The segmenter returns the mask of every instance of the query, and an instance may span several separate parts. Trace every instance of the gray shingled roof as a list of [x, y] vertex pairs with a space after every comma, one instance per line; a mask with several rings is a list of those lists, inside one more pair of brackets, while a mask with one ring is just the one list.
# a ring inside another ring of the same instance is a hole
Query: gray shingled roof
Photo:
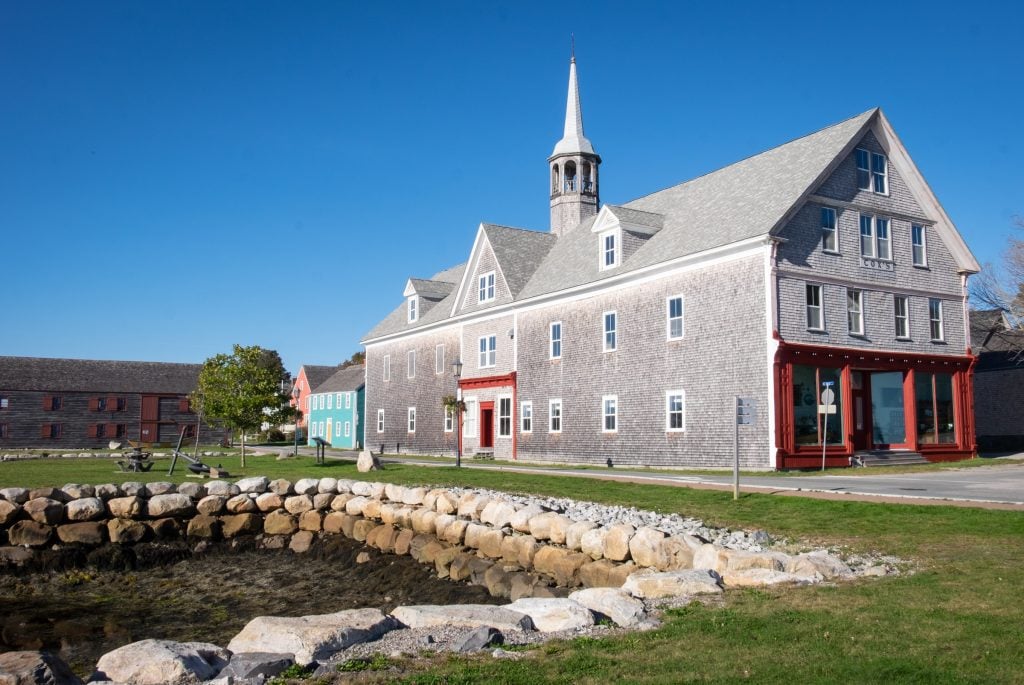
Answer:
[[409, 280], [414, 291], [422, 298], [438, 301], [447, 296], [458, 285], [454, 283], [424, 279], [410, 278]]
[[545, 258], [558, 239], [551, 233], [484, 223], [483, 228], [512, 295], [514, 299]]
[[611, 205], [604, 206], [621, 221], [626, 223], [649, 227], [656, 229], [661, 229], [664, 225], [664, 215], [652, 212], [642, 211], [635, 209], [621, 206]]
[[0, 390], [86, 392], [149, 393], [188, 394], [196, 388], [202, 364], [43, 358], [0, 356]]
[[356, 391], [365, 384], [365, 365], [354, 365], [339, 370], [318, 386], [311, 391], [314, 393], [343, 392]]
[[310, 389], [314, 388], [321, 384], [325, 381], [339, 369], [338, 365], [331, 366], [309, 365], [302, 365], [305, 370], [307, 384]]
[[[384, 319], [375, 326], [364, 338], [370, 339], [405, 330], [412, 330], [448, 318], [451, 310], [452, 302], [457, 293], [454, 288], [445, 298], [426, 308], [422, 307], [418, 320], [414, 323], [408, 323], [406, 306], [404, 302], [397, 307]], [[463, 263], [440, 272], [428, 280], [435, 281], [454, 282], [458, 284], [467, 265]]]

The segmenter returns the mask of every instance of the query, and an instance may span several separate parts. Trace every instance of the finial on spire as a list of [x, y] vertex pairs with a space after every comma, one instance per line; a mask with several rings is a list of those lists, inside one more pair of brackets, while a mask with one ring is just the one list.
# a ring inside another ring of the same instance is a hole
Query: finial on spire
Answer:
[[570, 37], [571, 35], [571, 60], [574, 64], [575, 60], [575, 56], [574, 37], [574, 33], [571, 32]]
[[553, 155], [579, 153], [596, 154], [591, 143], [584, 135], [581, 107], [578, 88], [577, 75], [577, 70], [574, 53], [574, 35], [571, 34], [572, 57], [570, 66], [564, 132], [561, 140], [556, 144]]

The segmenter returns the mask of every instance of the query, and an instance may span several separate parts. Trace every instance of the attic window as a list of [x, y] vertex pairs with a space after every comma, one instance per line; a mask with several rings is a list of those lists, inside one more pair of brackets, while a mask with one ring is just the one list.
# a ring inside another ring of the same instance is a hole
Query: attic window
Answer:
[[857, 169], [857, 184], [859, 189], [871, 191], [880, 194], [888, 194], [887, 160], [885, 155], [868, 151], [862, 147], [855, 150]]
[[493, 300], [495, 299], [495, 272], [491, 271], [479, 276], [479, 294], [478, 301], [481, 303]]
[[411, 323], [416, 322], [418, 318], [418, 296], [413, 295], [408, 298], [408, 322]]
[[613, 230], [601, 234], [599, 238], [600, 242], [600, 266], [601, 270], [613, 268], [619, 265], [619, 235], [617, 231]]

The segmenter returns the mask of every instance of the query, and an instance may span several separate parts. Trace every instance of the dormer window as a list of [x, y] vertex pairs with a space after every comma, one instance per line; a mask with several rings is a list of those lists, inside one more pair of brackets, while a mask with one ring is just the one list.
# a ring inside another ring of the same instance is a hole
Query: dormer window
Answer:
[[610, 231], [600, 235], [600, 244], [601, 248], [600, 263], [601, 270], [613, 268], [619, 265], [619, 240], [617, 231]]
[[408, 322], [411, 323], [416, 322], [418, 318], [418, 296], [413, 295], [408, 298]]
[[861, 147], [855, 150], [857, 169], [857, 184], [859, 189], [871, 191], [880, 194], [888, 194], [887, 161], [885, 155], [871, 152]]
[[479, 294], [478, 301], [481, 303], [491, 301], [495, 299], [495, 272], [493, 271], [480, 275], [478, 280], [479, 290]]

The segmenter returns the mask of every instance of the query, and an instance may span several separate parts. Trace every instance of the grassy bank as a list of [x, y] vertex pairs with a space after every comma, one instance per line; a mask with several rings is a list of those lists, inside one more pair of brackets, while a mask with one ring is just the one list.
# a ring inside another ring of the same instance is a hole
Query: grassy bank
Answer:
[[[428, 670], [402, 676], [418, 683], [465, 682], [733, 682], [739, 680], [802, 683], [868, 682], [903, 683], [1024, 682], [1024, 610], [1019, 599], [1024, 582], [1024, 515], [1019, 512], [819, 500], [747, 494], [734, 503], [731, 493], [492, 471], [396, 465], [372, 476], [383, 481], [477, 486], [577, 498], [697, 516], [714, 525], [766, 529], [774, 535], [845, 546], [852, 551], [875, 550], [914, 561], [916, 574], [828, 587], [727, 592], [723, 606], [693, 606], [671, 613], [660, 630], [604, 639], [582, 639], [545, 645], [518, 661], [500, 661], [485, 657], [453, 657], [431, 664]], [[166, 460], [146, 474], [115, 474], [112, 462], [80, 459], [0, 463], [0, 486], [166, 479]], [[311, 457], [279, 462], [269, 457], [251, 457], [243, 474], [235, 458], [224, 457], [221, 464], [238, 475], [360, 477], [352, 464], [338, 462], [316, 467]], [[184, 469], [172, 480], [186, 481]]]

